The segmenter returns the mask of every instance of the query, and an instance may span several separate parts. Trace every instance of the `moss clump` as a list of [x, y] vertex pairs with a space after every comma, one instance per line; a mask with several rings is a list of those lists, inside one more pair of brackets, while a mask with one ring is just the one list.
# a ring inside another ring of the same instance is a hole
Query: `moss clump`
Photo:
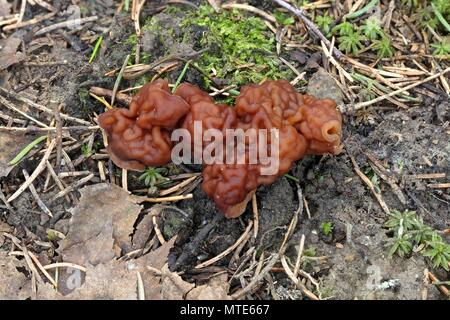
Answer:
[[[143, 37], [139, 40], [134, 33], [129, 36], [125, 44], [130, 46], [131, 55], [130, 64], [134, 63], [135, 50], [137, 41], [141, 41], [140, 63], [151, 63], [169, 55], [184, 56], [206, 48], [208, 49], [193, 61], [196, 66], [222, 83], [234, 84], [238, 86], [249, 83], [257, 83], [264, 79], [291, 79], [296, 75], [277, 58], [276, 51], [276, 43], [273, 35], [261, 19], [236, 10], [217, 13], [208, 5], [201, 5], [199, 9], [187, 12], [182, 10], [175, 6], [169, 6], [162, 12], [147, 19], [142, 26]], [[208, 88], [211, 83], [210, 79], [201, 75], [194, 68], [190, 68], [186, 76], [188, 80], [194, 72], [200, 80], [196, 83]], [[231, 103], [236, 96], [232, 95], [221, 102]], [[140, 78], [135, 85], [146, 81], [149, 79]]]
[[[181, 20], [181, 27], [193, 30], [203, 27], [205, 31], [203, 32], [199, 42], [202, 48], [210, 48], [196, 62], [198, 66], [208, 73], [216, 71], [216, 77], [226, 79], [233, 84], [240, 85], [252, 82], [259, 82], [265, 78], [276, 79], [293, 77], [293, 72], [282, 64], [275, 54], [275, 40], [261, 18], [247, 16], [242, 12], [236, 10], [219, 13], [215, 13], [211, 6], [203, 5], [197, 10], [189, 13]], [[242, 68], [238, 67], [251, 64], [253, 66]], [[189, 35], [189, 31], [185, 35]]]

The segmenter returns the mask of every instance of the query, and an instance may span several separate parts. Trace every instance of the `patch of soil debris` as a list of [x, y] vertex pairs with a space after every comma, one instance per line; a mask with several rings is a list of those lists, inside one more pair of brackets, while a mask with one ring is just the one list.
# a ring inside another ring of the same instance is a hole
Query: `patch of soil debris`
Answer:
[[[346, 105], [334, 78], [322, 66], [322, 57], [304, 71], [310, 85], [298, 84], [296, 89], [323, 98], [334, 98], [344, 112], [344, 151], [338, 156], [308, 156], [297, 163], [288, 176], [256, 191], [256, 208], [250, 203], [245, 214], [236, 219], [225, 219], [198, 185], [202, 179], [194, 174], [201, 168], [193, 166], [167, 166], [167, 176], [194, 178], [192, 184], [180, 189], [178, 195], [192, 194], [192, 198], [169, 204], [148, 204], [115, 189], [122, 183], [122, 170], [114, 166], [106, 153], [100, 130], [62, 116], [66, 115], [96, 126], [96, 116], [105, 110], [105, 106], [89, 94], [90, 87], [113, 88], [123, 62], [136, 46], [128, 40], [136, 32], [128, 12], [119, 12], [114, 1], [80, 1], [78, 8], [86, 16], [98, 16], [97, 21], [85, 23], [80, 29], [61, 29], [39, 36], [36, 31], [70, 17], [72, 1], [53, 1], [57, 15], [41, 23], [2, 34], [2, 38], [20, 38], [11, 66], [0, 69], [1, 96], [23, 112], [51, 127], [62, 121], [62, 127], [85, 125], [84, 129], [63, 131], [63, 149], [51, 154], [43, 172], [14, 201], [7, 201], [25, 181], [24, 172], [31, 175], [40, 164], [46, 149], [33, 148], [15, 167], [7, 164], [24, 146], [47, 132], [35, 130], [39, 124], [14, 112], [0, 100], [1, 127], [31, 128], [20, 132], [0, 131], [0, 247], [0, 277], [7, 274], [7, 286], [0, 287], [0, 298], [14, 299], [37, 298], [137, 298], [130, 270], [142, 270], [147, 298], [185, 298], [189, 294], [205, 298], [240, 298], [239, 291], [250, 283], [258, 266], [270, 262], [282, 245], [291, 223], [300, 209], [297, 225], [288, 240], [285, 257], [290, 265], [295, 266], [300, 242], [304, 242], [303, 255], [300, 265], [304, 283], [296, 286], [283, 270], [283, 265], [277, 261], [264, 279], [247, 297], [258, 299], [303, 299], [308, 296], [302, 286], [322, 299], [422, 299], [443, 299], [439, 289], [425, 282], [427, 270], [431, 270], [440, 279], [448, 279], [448, 272], [434, 268], [421, 254], [413, 253], [404, 258], [388, 255], [391, 236], [384, 226], [388, 216], [367, 186], [355, 172], [355, 165], [368, 175], [374, 158], [382, 164], [399, 189], [395, 189], [383, 179], [376, 184], [388, 209], [401, 211], [413, 210], [432, 228], [441, 231], [450, 227], [450, 196], [447, 189], [433, 187], [444, 181], [439, 178], [421, 179], [422, 173], [450, 177], [450, 141], [449, 137], [450, 105], [443, 91], [424, 98], [420, 104], [407, 109], [370, 107], [353, 113], [350, 103]], [[205, 27], [199, 28], [191, 38], [180, 44], [180, 12], [164, 12], [164, 1], [153, 1], [142, 10], [141, 17], [154, 17], [162, 26], [161, 33], [143, 30], [140, 49], [147, 54], [148, 64], [171, 55], [195, 60], [196, 54], [203, 49], [198, 41]], [[32, 271], [24, 258], [24, 246], [44, 265], [60, 262], [70, 262], [83, 267], [62, 273], [64, 292], [56, 294], [47, 278]], [[91, 185], [96, 185], [124, 200], [122, 211], [133, 215], [134, 221], [112, 217], [116, 212], [103, 199], [88, 198], [88, 192], [99, 192]], [[156, 195], [133, 191], [146, 188], [138, 173], [128, 172], [128, 189], [142, 197]], [[142, 77], [124, 77], [120, 89], [131, 88], [151, 79], [158, 73], [154, 70]], [[91, 261], [77, 252], [67, 255], [67, 247], [85, 240], [89, 238]], [[206, 88], [204, 74], [190, 67], [183, 80]], [[24, 20], [48, 13], [47, 8], [27, 5]], [[185, 64], [178, 59], [178, 64], [163, 76], [174, 84]], [[82, 213], [96, 207], [111, 211], [101, 220]], [[98, 229], [80, 230], [73, 222], [94, 219]], [[231, 248], [240, 239], [239, 245], [226, 255], [203, 268], [195, 267]], [[88, 61], [99, 35], [105, 37], [92, 64]], [[274, 10], [271, 1], [249, 1], [262, 10]], [[128, 285], [117, 283], [108, 291], [105, 285], [113, 274]], [[88, 271], [77, 284], [73, 270]], [[52, 112], [44, 112], [31, 106], [29, 102], [48, 107]], [[146, 269], [145, 264], [156, 268], [162, 280]], [[209, 296], [211, 288], [225, 292], [219, 296]], [[33, 277], [41, 278], [36, 289], [30, 284]], [[31, 188], [51, 213], [45, 212]], [[258, 220], [258, 233], [254, 234], [256, 209]], [[184, 290], [176, 291], [173, 283], [181, 283]], [[326, 235], [323, 226], [327, 223], [333, 227]], [[15, 145], [10, 142], [12, 134], [17, 135]], [[105, 75], [112, 70], [117, 70], [113, 77]], [[102, 251], [105, 256], [96, 256], [95, 250]], [[191, 6], [179, 5], [184, 10], [191, 10]], [[173, 181], [169, 186], [181, 182], [185, 178]], [[192, 1], [194, 7], [204, 2]], [[80, 288], [90, 278], [93, 282]]]

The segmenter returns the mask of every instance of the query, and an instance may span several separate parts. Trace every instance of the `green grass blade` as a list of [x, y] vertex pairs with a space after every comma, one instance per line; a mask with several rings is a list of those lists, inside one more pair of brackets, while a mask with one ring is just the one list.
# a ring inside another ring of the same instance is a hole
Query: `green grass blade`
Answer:
[[450, 25], [445, 19], [441, 13], [437, 8], [433, 2], [431, 4], [434, 12], [436, 16], [441, 23], [447, 30], [449, 33], [450, 31]]
[[42, 136], [36, 139], [29, 144], [22, 150], [16, 155], [16, 157], [9, 162], [9, 165], [14, 165], [16, 164], [24, 158], [32, 149], [34, 147], [38, 144], [43, 141], [47, 138], [46, 134], [45, 136]]
[[177, 79], [175, 84], [172, 90], [172, 93], [174, 93], [176, 89], [179, 85], [184, 77], [190, 64], [190, 61], [188, 61], [185, 65], [182, 71]]
[[373, 7], [379, 3], [379, 0], [373, 0], [366, 5], [366, 6], [361, 9], [350, 14], [345, 15], [344, 18], [345, 19], [353, 19], [363, 15], [373, 8]]
[[287, 174], [284, 174], [285, 177], [294, 181], [298, 183], [299, 183], [300, 180], [297, 178], [291, 175], [286, 173]]
[[91, 64], [95, 58], [95, 57], [100, 46], [103, 40], [103, 36], [100, 36], [97, 41], [95, 45], [94, 49], [91, 55], [89, 62], [89, 64]]

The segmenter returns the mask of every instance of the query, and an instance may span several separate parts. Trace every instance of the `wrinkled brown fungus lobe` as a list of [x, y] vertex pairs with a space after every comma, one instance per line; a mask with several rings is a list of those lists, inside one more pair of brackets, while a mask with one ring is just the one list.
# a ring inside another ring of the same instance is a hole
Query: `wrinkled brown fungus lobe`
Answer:
[[161, 166], [170, 162], [172, 143], [170, 139], [170, 134], [180, 121], [190, 110], [189, 104], [180, 97], [171, 94], [167, 81], [158, 80], [142, 87], [139, 92], [133, 99], [128, 109], [118, 108], [107, 111], [99, 116], [100, 125], [108, 135], [108, 151], [114, 163], [122, 168], [133, 170], [142, 170], [147, 166]]
[[[235, 163], [227, 164], [223, 161], [208, 164], [204, 163], [202, 187], [206, 194], [214, 200], [218, 208], [229, 218], [236, 217], [243, 213], [249, 200], [259, 185], [272, 183], [279, 177], [289, 171], [293, 163], [307, 154], [338, 154], [341, 150], [341, 138], [342, 116], [336, 109], [335, 101], [328, 99], [317, 99], [311, 96], [297, 93], [290, 83], [284, 80], [272, 81], [242, 87], [234, 107], [218, 104], [205, 92], [192, 84], [182, 83], [172, 95], [169, 90], [168, 83], [164, 80], [158, 80], [144, 86], [133, 99], [129, 109], [112, 109], [99, 116], [100, 125], [106, 132], [108, 139], [108, 151], [115, 164], [122, 168], [134, 170], [141, 170], [148, 166], [161, 166], [170, 162], [173, 145], [170, 136], [174, 129], [181, 128], [186, 129], [194, 137], [194, 121], [200, 121], [204, 130], [215, 129], [224, 134], [227, 129], [241, 129], [245, 131], [251, 129], [278, 129], [279, 146], [278, 151], [279, 167], [275, 173], [263, 175], [261, 169], [267, 165], [261, 162], [253, 163], [246, 161], [242, 164]], [[248, 160], [252, 142], [245, 140], [244, 158]], [[210, 143], [203, 140], [192, 142], [204, 148]], [[269, 139], [267, 155], [273, 142]]]

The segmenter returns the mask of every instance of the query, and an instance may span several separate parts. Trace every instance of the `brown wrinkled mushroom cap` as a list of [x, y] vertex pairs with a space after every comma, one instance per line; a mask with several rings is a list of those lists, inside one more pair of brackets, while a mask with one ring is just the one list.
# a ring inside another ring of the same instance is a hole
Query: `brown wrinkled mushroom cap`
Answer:
[[180, 119], [184, 117], [190, 110], [189, 104], [181, 98], [170, 93], [167, 81], [159, 80], [142, 87], [131, 103], [129, 109], [112, 109], [100, 115], [99, 120], [100, 125], [105, 131], [108, 137], [108, 151], [114, 163], [123, 169], [142, 170], [147, 166], [162, 166], [171, 161], [172, 142], [170, 140], [170, 133], [177, 125]]
[[[218, 163], [204, 164], [202, 187], [206, 194], [214, 200], [220, 211], [230, 218], [236, 217], [243, 213], [258, 185], [272, 183], [279, 177], [289, 171], [293, 163], [307, 154], [338, 154], [341, 150], [342, 116], [336, 109], [336, 103], [329, 99], [320, 100], [308, 95], [301, 95], [285, 80], [271, 81], [242, 87], [234, 108], [214, 103], [213, 99], [205, 92], [193, 85], [185, 83], [179, 86], [174, 95], [169, 92], [168, 83], [162, 79], [143, 87], [133, 99], [129, 109], [116, 109], [110, 110], [99, 116], [100, 125], [105, 131], [109, 140], [108, 151], [115, 164], [126, 169], [142, 170], [147, 166], [160, 166], [170, 162], [172, 144], [169, 136], [175, 128], [186, 128], [193, 138], [194, 121], [200, 121], [204, 131], [208, 129], [216, 129], [224, 133], [228, 129], [278, 129], [279, 145], [279, 168], [273, 175], [262, 175], [261, 170], [265, 165], [260, 162], [253, 164], [236, 164], [222, 164]], [[248, 160], [251, 143], [246, 141], [244, 157]], [[210, 143], [202, 141], [194, 142], [205, 148]], [[269, 153], [272, 141], [271, 139], [267, 147]]]

